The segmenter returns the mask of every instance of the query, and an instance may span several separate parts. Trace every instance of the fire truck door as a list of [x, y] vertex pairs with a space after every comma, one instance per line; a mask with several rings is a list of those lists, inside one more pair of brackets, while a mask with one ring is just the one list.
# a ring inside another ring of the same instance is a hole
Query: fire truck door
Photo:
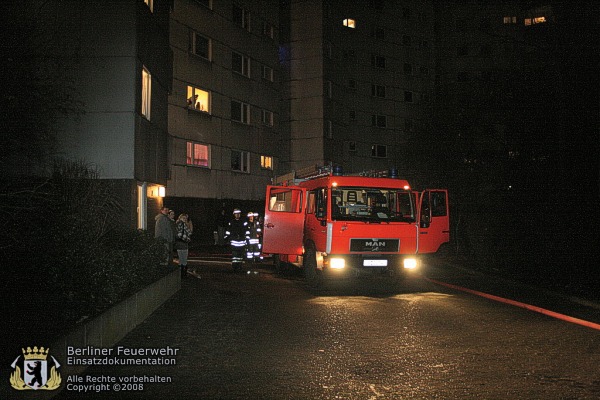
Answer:
[[449, 242], [449, 210], [447, 189], [428, 189], [421, 193], [419, 205], [419, 226], [418, 253], [435, 253], [443, 243]]
[[267, 186], [264, 223], [263, 228], [263, 245], [262, 252], [270, 254], [302, 254], [306, 196], [306, 189], [294, 186]]

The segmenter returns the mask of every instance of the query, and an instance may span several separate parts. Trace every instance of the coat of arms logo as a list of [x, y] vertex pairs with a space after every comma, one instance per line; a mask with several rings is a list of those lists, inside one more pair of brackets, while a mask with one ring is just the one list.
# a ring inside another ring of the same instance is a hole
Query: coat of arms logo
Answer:
[[10, 377], [10, 382], [12, 387], [17, 390], [54, 390], [59, 387], [62, 380], [57, 370], [61, 366], [52, 355], [48, 361], [49, 349], [35, 347], [32, 348], [22, 349], [23, 355], [18, 356], [11, 365], [14, 370]]

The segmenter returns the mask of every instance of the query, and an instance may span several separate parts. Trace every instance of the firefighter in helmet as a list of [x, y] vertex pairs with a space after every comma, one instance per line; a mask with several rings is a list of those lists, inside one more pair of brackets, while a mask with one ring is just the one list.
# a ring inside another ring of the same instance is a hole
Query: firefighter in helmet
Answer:
[[260, 240], [262, 236], [262, 231], [260, 223], [258, 219], [258, 213], [248, 212], [247, 217], [247, 221], [245, 222], [246, 236], [247, 245], [246, 248], [246, 260], [253, 262], [258, 262], [260, 259], [261, 249], [261, 245]]
[[246, 244], [246, 233], [244, 221], [241, 220], [241, 212], [237, 207], [233, 212], [233, 218], [228, 224], [225, 234], [225, 239], [229, 241], [230, 243], [232, 254], [232, 266], [235, 272], [241, 269], [244, 258], [244, 251]]

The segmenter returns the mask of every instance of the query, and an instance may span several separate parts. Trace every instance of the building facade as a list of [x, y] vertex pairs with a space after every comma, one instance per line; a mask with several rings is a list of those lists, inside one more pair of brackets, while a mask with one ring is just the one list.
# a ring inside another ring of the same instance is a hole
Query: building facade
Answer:
[[354, 2], [342, 1], [299, 0], [289, 2], [289, 34], [284, 47], [289, 51], [289, 78], [286, 84], [289, 88], [290, 126], [290, 168], [297, 169], [310, 165], [340, 164], [346, 171], [383, 170], [393, 167], [403, 168], [411, 148], [410, 143], [423, 132], [430, 129], [428, 117], [432, 99], [434, 79], [434, 16], [431, 2], [415, 1], [392, 2], [383, 0]]
[[77, 100], [83, 110], [77, 118], [67, 118], [62, 121], [58, 138], [58, 155], [75, 160], [80, 160], [97, 168], [100, 178], [114, 182], [121, 200], [124, 225], [145, 229], [154, 225], [154, 217], [162, 204], [163, 191], [167, 182], [168, 120], [167, 97], [171, 84], [170, 48], [168, 40], [170, 7], [168, 3], [150, 0], [128, 0], [122, 1], [62, 3], [63, 2], [47, 2], [39, 8], [46, 17], [41, 19], [60, 27], [56, 34], [69, 41], [69, 46], [58, 46], [55, 56], [61, 57], [60, 48], [68, 49], [71, 54], [65, 63], [66, 68], [72, 69], [73, 86], [77, 88]]

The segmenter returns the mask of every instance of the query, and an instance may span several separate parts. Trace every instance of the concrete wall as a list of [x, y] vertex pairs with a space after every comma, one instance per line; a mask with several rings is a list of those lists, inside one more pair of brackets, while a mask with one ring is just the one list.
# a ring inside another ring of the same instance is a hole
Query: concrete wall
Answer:
[[[80, 373], [86, 369], [82, 366], [67, 366], [67, 346], [82, 348], [86, 346], [93, 346], [97, 348], [108, 348], [113, 346], [149, 316], [166, 301], [181, 288], [181, 276], [180, 271], [176, 270], [158, 281], [141, 290], [127, 299], [119, 303], [99, 316], [77, 328], [73, 331], [57, 341], [50, 346], [51, 354], [62, 364], [59, 372], [64, 379], [69, 375]], [[64, 381], [60, 387], [64, 387]]]

